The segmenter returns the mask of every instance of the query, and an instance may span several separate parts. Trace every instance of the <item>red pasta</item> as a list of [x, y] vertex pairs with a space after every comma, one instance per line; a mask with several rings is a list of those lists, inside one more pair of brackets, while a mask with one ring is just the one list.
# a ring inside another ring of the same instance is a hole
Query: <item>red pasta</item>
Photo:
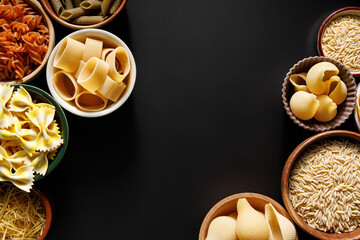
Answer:
[[29, 74], [37, 68], [41, 64], [48, 49], [49, 39], [49, 29], [43, 24], [41, 15], [27, 3], [22, 0], [0, 0], [0, 80], [4, 81], [8, 80], [21, 79]]

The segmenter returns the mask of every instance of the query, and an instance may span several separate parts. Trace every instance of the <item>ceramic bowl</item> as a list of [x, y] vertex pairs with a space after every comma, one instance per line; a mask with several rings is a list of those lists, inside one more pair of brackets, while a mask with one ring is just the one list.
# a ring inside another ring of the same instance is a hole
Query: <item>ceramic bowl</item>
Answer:
[[47, 12], [51, 17], [53, 19], [60, 24], [68, 28], [73, 29], [80, 30], [78, 29], [96, 28], [100, 28], [112, 21], [116, 18], [119, 13], [123, 10], [127, 2], [127, 0], [123, 0], [117, 10], [111, 15], [101, 22], [94, 24], [83, 25], [75, 24], [71, 22], [69, 22], [59, 17], [54, 10], [52, 6], [51, 1], [47, 0], [40, 0], [43, 6]]
[[307, 139], [298, 145], [293, 151], [288, 158], [284, 166], [281, 179], [281, 189], [283, 201], [287, 210], [291, 217], [298, 226], [304, 231], [308, 234], [318, 239], [328, 240], [343, 239], [360, 239], [360, 227], [356, 228], [353, 232], [339, 234], [337, 233], [327, 233], [316, 229], [307, 224], [297, 213], [294, 209], [290, 199], [289, 192], [289, 179], [294, 164], [303, 151], [311, 145], [321, 140], [332, 138], [343, 138], [358, 142], [360, 142], [360, 134], [354, 132], [342, 130], [331, 130], [333, 131], [328, 131], [317, 134]]
[[[317, 48], [320, 55], [320, 56], [331, 57], [326, 54], [325, 53], [323, 49], [322, 39], [324, 34], [325, 29], [328, 27], [332, 20], [333, 20], [339, 17], [349, 15], [353, 15], [359, 17], [360, 17], [360, 7], [351, 6], [349, 7], [345, 7], [337, 10], [331, 13], [323, 22], [319, 30], [317, 40]], [[351, 71], [352, 73], [355, 77], [359, 77], [360, 76], [360, 72], [358, 71]], [[339, 59], [336, 58], [336, 57], [332, 57], [336, 60], [340, 62], [346, 66], [346, 64]]]
[[64, 112], [59, 104], [55, 100], [53, 97], [43, 90], [34, 86], [23, 84], [19, 85], [12, 85], [16, 88], [22, 86], [28, 91], [34, 101], [35, 99], [37, 103], [41, 102], [46, 103], [53, 105], [56, 109], [55, 118], [58, 124], [58, 126], [64, 142], [58, 149], [54, 159], [49, 161], [47, 172], [44, 176], [40, 175], [35, 175], [35, 181], [39, 180], [50, 174], [58, 165], [61, 161], [66, 151], [69, 139], [69, 129], [67, 119]]
[[53, 74], [54, 76], [54, 69], [53, 65], [55, 56], [59, 48], [66, 37], [57, 44], [54, 49], [49, 59], [47, 67], [46, 72], [47, 83], [51, 94], [60, 104], [63, 108], [72, 113], [79, 116], [86, 117], [98, 117], [106, 115], [111, 113], [119, 108], [124, 104], [131, 94], [135, 85], [136, 75], [136, 67], [135, 60], [130, 50], [124, 42], [119, 38], [113, 34], [107, 31], [99, 29], [84, 29], [73, 32], [67, 36], [79, 41], [84, 42], [87, 37], [89, 37], [104, 41], [104, 45], [115, 47], [121, 46], [125, 49], [129, 57], [131, 65], [131, 69], [130, 72], [123, 82], [126, 84], [126, 88], [117, 102], [112, 103], [107, 105], [105, 109], [91, 112], [82, 110], [77, 107], [74, 103], [66, 101], [62, 98], [58, 94], [54, 87]]
[[27, 3], [39, 13], [41, 14], [43, 23], [48, 28], [49, 32], [49, 38], [48, 49], [46, 53], [43, 58], [41, 65], [37, 66], [29, 75], [25, 76], [21, 79], [15, 79], [4, 81], [0, 81], [0, 84], [4, 85], [19, 84], [26, 83], [31, 81], [37, 77], [45, 67], [51, 52], [54, 46], [55, 42], [55, 33], [52, 22], [51, 21], [42, 7], [40, 3], [36, 0], [23, 0]]
[[[238, 199], [242, 198], [246, 198], [250, 205], [255, 209], [264, 213], [266, 204], [271, 203], [278, 212], [292, 222], [292, 220], [290, 216], [287, 212], [279, 203], [272, 199], [264, 195], [256, 193], [239, 193], [227, 197], [223, 199], [214, 205], [207, 214], [202, 222], [199, 234], [199, 240], [205, 240], [207, 236], [208, 229], [211, 222], [217, 217], [222, 216], [226, 216], [234, 212], [237, 212], [237, 203]], [[295, 237], [298, 239], [298, 236]]]
[[[20, 190], [22, 192], [20, 193], [27, 194], [36, 195], [40, 198], [44, 208], [45, 212], [46, 220], [44, 228], [38, 240], [44, 240], [46, 237], [49, 231], [52, 224], [53, 217], [53, 213], [52, 209], [53, 209], [52, 203], [47, 195], [43, 193], [39, 190], [35, 188], [32, 188], [29, 194]], [[14, 185], [6, 183], [1, 183], [0, 186], [0, 188], [11, 187], [17, 188]]]
[[[356, 91], [356, 85], [355, 80], [353, 76], [347, 68], [342, 64], [334, 60], [329, 58], [316, 56], [317, 57], [312, 57], [306, 58], [300, 61], [293, 66], [286, 75], [282, 87], [282, 101], [287, 114], [293, 122], [304, 129], [311, 131], [320, 132], [337, 128], [347, 120], [352, 113], [355, 105]], [[296, 117], [292, 112], [289, 104], [291, 97], [294, 93], [294, 87], [290, 81], [290, 76], [297, 73], [306, 72], [315, 64], [324, 61], [331, 62], [340, 70], [338, 75], [341, 79], [346, 85], [347, 89], [347, 96], [344, 102], [337, 106], [337, 116], [330, 121], [326, 122], [319, 122], [314, 119], [306, 120], [302, 120]]]
[[360, 85], [358, 85], [357, 88], [356, 99], [356, 103], [354, 109], [354, 117], [357, 130], [360, 132], [360, 97], [359, 99], [360, 93]]

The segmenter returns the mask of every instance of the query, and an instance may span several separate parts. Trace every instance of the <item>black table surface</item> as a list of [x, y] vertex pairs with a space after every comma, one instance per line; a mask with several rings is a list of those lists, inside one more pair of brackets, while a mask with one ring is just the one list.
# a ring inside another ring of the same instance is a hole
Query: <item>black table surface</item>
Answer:
[[[214, 204], [233, 193], [253, 192], [265, 195], [283, 204], [280, 187], [281, 174], [284, 164], [292, 150], [301, 142], [316, 133], [304, 130], [295, 125], [286, 114], [281, 100], [281, 89], [284, 77], [290, 68], [301, 59], [318, 55], [316, 44], [318, 31], [323, 20], [332, 12], [343, 7], [360, 5], [359, 1], [321, 0], [288, 1], [232, 0], [162, 0], [152, 1], [128, 0], [126, 7], [114, 21], [102, 28], [119, 36], [130, 48], [135, 58], [137, 67], [137, 78], [133, 94], [121, 108], [109, 115], [97, 118], [83, 118], [65, 111], [69, 123], [70, 137], [67, 151], [59, 166], [47, 177], [35, 183], [35, 187], [53, 199], [55, 215], [47, 240], [80, 239], [197, 239], [203, 218]], [[53, 21], [56, 34], [56, 43], [74, 30], [66, 28]], [[47, 91], [45, 72], [30, 83]], [[337, 129], [356, 131], [353, 115]], [[313, 239], [298, 228], [299, 239]]]

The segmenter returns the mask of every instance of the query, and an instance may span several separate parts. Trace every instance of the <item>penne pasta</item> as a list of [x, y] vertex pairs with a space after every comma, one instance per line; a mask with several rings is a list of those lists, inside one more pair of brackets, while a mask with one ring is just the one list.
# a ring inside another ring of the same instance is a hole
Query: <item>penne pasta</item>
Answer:
[[102, 2], [101, 9], [103, 17], [107, 16], [111, 6], [114, 0], [103, 0]]
[[90, 1], [82, 1], [80, 5], [81, 8], [86, 9], [100, 9], [102, 4], [102, 2], [100, 1], [92, 0]]
[[66, 10], [74, 8], [72, 0], [65, 0], [65, 8]]
[[76, 24], [83, 25], [95, 24], [103, 21], [105, 19], [101, 16], [81, 16], [79, 17], [75, 19], [74, 19], [72, 23]]
[[51, 3], [56, 14], [59, 15], [61, 14], [64, 9], [64, 8], [60, 0], [50, 0]]
[[82, 1], [83, 0], [72, 0], [74, 8], [80, 7], [80, 5]]
[[61, 18], [65, 20], [71, 20], [81, 16], [83, 16], [89, 13], [89, 10], [86, 10], [80, 7], [76, 7], [78, 8], [68, 9], [63, 11], [60, 15]]
[[122, 2], [122, 0], [115, 0], [111, 6], [109, 12], [111, 13], [109, 14], [114, 14], [121, 4]]

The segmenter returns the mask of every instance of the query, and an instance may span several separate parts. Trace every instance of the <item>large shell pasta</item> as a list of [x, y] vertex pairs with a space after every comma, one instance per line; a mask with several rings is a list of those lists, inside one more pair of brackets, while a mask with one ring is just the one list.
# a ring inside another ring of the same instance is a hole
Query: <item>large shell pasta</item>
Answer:
[[307, 86], [309, 90], [313, 93], [317, 95], [323, 94], [326, 90], [326, 86], [325, 81], [330, 79], [333, 75], [334, 76], [338, 75], [339, 71], [339, 69], [333, 64], [329, 62], [320, 62], [311, 67], [307, 74], [306, 81]]
[[329, 80], [325, 82], [326, 86], [326, 93], [334, 102], [337, 105], [341, 104], [346, 98], [347, 96], [347, 89], [346, 84], [342, 81], [341, 81], [340, 77], [336, 76], [334, 76], [329, 79]]
[[[13, 124], [5, 128], [0, 126], [0, 181], [10, 181], [15, 185], [25, 191], [30, 191], [34, 178], [34, 173], [44, 175], [48, 167], [48, 159], [53, 157], [56, 151], [64, 141], [60, 133], [55, 118], [55, 107], [46, 103], [36, 103], [31, 97], [24, 87], [20, 87], [16, 90], [12, 87], [7, 87], [6, 94], [9, 94], [8, 90], [11, 90], [10, 94], [4, 104], [8, 105], [9, 117], [13, 119]], [[5, 88], [0, 86], [0, 94], [5, 92]]]
[[290, 102], [290, 108], [294, 115], [298, 118], [302, 120], [308, 120], [314, 117], [315, 114], [319, 106], [319, 101], [314, 94], [305, 92], [304, 91], [301, 91], [297, 92], [291, 97]]
[[67, 49], [66, 47], [71, 40], [69, 39], [63, 43], [56, 54], [59, 58], [54, 60], [53, 71], [53, 85], [56, 92], [62, 99], [81, 110], [90, 112], [103, 110], [111, 103], [119, 101], [126, 89], [131, 69], [130, 59], [128, 53], [123, 47], [111, 45], [97, 39], [88, 37], [80, 42], [82, 45], [81, 51], [76, 52], [76, 61], [71, 58], [72, 62], [76, 62], [76, 68], [65, 68], [66, 64], [62, 64], [60, 60], [62, 55], [66, 56]]
[[336, 116], [337, 112], [337, 105], [333, 102], [329, 96], [325, 95], [319, 95], [321, 96], [317, 96], [317, 98], [319, 102], [319, 106], [314, 117], [317, 120], [321, 122], [327, 122], [331, 120]]
[[294, 87], [295, 92], [300, 91], [304, 91], [309, 92], [309, 91], [306, 84], [306, 77], [307, 73], [305, 72], [304, 72], [297, 74], [293, 74], [289, 77], [290, 81]]

